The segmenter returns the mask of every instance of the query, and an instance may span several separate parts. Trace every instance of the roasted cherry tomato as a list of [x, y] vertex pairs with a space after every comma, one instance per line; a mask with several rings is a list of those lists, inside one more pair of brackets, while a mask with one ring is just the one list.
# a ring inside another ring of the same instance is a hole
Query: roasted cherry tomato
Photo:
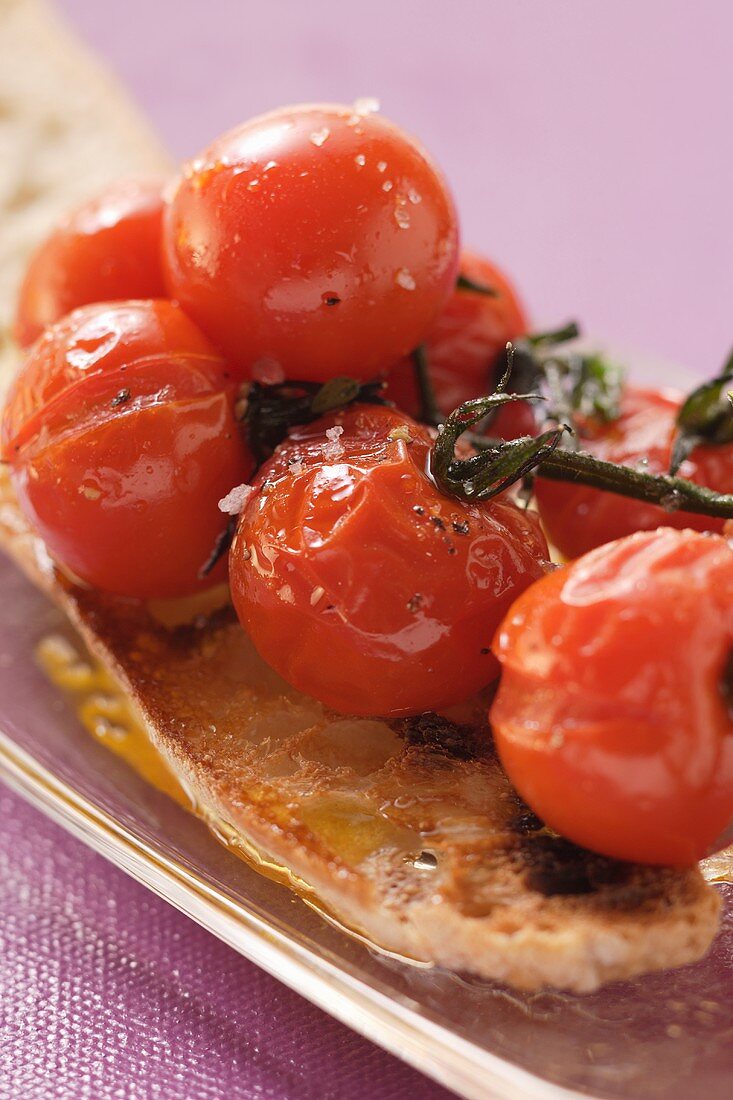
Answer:
[[[443, 307], [424, 342], [430, 377], [439, 410], [446, 416], [463, 402], [489, 392], [495, 386], [497, 364], [508, 342], [526, 333], [527, 319], [515, 291], [506, 277], [494, 264], [472, 252], [463, 251], [460, 260], [460, 274], [476, 284], [493, 288], [497, 295], [491, 296], [469, 289], [457, 288]], [[387, 374], [385, 396], [410, 416], [419, 418], [421, 409], [412, 358], [408, 357]], [[492, 425], [492, 432], [506, 439], [535, 433], [535, 421], [531, 408], [523, 403], [516, 403], [503, 408]]]
[[29, 346], [45, 328], [76, 308], [90, 303], [125, 299], [166, 297], [161, 258], [162, 181], [158, 179], [129, 179], [116, 184], [68, 216], [41, 245], [31, 260], [20, 290], [15, 325], [16, 340], [24, 347]]
[[[722, 519], [679, 511], [668, 511], [661, 506], [631, 499], [583, 485], [538, 478], [535, 485], [537, 503], [548, 538], [566, 558], [574, 558], [598, 546], [637, 531], [654, 529], [660, 526], [719, 532], [724, 528]], [[600, 459], [641, 469], [652, 474], [668, 472], [675, 430], [675, 420], [681, 398], [671, 393], [627, 387], [622, 400], [621, 416], [611, 424], [600, 426], [587, 423], [582, 438], [582, 447]], [[723, 493], [733, 492], [733, 445], [697, 447], [681, 467], [678, 475]]]
[[458, 233], [454, 205], [443, 177], [420, 146], [388, 121], [357, 106], [309, 105], [280, 110], [253, 120], [221, 137], [185, 169], [165, 219], [165, 253], [169, 290], [244, 376], [322, 381], [345, 375], [367, 380], [421, 342], [453, 287], [457, 273]]
[[548, 575], [520, 597], [499, 629], [494, 648], [503, 668], [499, 690], [490, 714], [497, 746], [508, 775], [524, 799], [550, 827], [584, 847], [621, 859], [683, 866], [703, 857], [733, 817], [733, 550], [722, 536], [662, 528], [615, 541]]
[[233, 410], [234, 390], [225, 363], [179, 307], [168, 301], [135, 301], [83, 307], [48, 329], [32, 349], [10, 393], [2, 422], [2, 447], [22, 509], [59, 563], [75, 576], [100, 589], [137, 598], [184, 595], [225, 577], [224, 567], [207, 579], [199, 575], [226, 523], [217, 502], [252, 473], [252, 461], [240, 437]]
[[230, 555], [230, 580], [236, 612], [263, 657], [291, 684], [341, 712], [363, 715], [405, 715], [448, 706], [470, 696], [497, 677], [497, 665], [489, 649], [492, 633], [511, 602], [529, 583], [544, 574], [547, 546], [535, 519], [504, 498], [472, 507], [440, 494], [426, 472], [431, 441], [428, 431], [391, 408], [361, 405], [296, 431], [258, 475], [255, 492], [244, 507]]

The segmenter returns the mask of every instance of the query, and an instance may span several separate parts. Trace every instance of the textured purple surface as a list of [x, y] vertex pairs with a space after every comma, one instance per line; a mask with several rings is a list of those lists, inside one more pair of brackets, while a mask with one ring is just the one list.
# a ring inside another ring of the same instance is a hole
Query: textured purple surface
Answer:
[[381, 1100], [418, 1095], [436, 1100], [449, 1094], [323, 1014], [98, 857], [0, 786], [0, 883], [0, 1097], [5, 1100], [209, 1100], [259, 1097], [276, 1100], [329, 1100], [362, 1094]]
[[[288, 101], [376, 94], [389, 114], [422, 136], [444, 165], [453, 183], [463, 215], [465, 237], [510, 266], [537, 317], [553, 320], [577, 313], [591, 331], [709, 370], [731, 341], [730, 305], [733, 280], [730, 241], [729, 49], [733, 8], [724, 1], [695, 5], [663, 0], [606, 4], [584, 0], [446, 3], [442, 0], [257, 3], [227, 0], [185, 5], [178, 0], [129, 0], [121, 6], [90, 0], [62, 0], [59, 7], [121, 74], [176, 154], [190, 154], [218, 131], [257, 111]], [[442, 1096], [441, 1090], [340, 1026], [233, 953], [10, 795], [0, 796], [0, 1099], [7, 1100], [228, 1097], [292, 1098]]]

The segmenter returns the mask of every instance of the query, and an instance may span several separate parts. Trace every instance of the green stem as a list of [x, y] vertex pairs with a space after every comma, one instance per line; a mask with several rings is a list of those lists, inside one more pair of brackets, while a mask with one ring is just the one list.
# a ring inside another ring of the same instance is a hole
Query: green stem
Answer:
[[464, 274], [459, 274], [456, 283], [456, 290], [460, 290], [469, 291], [490, 297], [498, 297], [499, 293], [494, 287], [474, 281]]
[[546, 345], [552, 345], [564, 343], [577, 338], [580, 334], [580, 328], [576, 321], [571, 321], [557, 329], [528, 334], [524, 339], [527, 343], [533, 347], [540, 347]]
[[[648, 474], [598, 459], [588, 453], [556, 449], [541, 459], [533, 472], [548, 479], [586, 485], [604, 491], [658, 505], [670, 512], [681, 511], [727, 519], [733, 518], [733, 494], [721, 494], [680, 477]], [[479, 450], [493, 450], [502, 444], [500, 440], [490, 440], [473, 434], [468, 440]]]
[[421, 343], [412, 353], [413, 364], [420, 403], [420, 420], [433, 426], [437, 426], [442, 422], [443, 418], [438, 407], [430, 376], [426, 346]]

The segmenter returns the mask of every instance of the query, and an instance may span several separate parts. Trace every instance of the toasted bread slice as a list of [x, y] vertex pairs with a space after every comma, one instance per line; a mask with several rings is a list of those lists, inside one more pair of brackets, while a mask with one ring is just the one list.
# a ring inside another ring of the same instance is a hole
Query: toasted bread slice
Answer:
[[518, 800], [496, 759], [486, 721], [486, 701], [478, 699], [450, 718], [428, 715], [394, 724], [328, 714], [320, 704], [289, 689], [258, 657], [228, 605], [186, 624], [167, 628], [149, 608], [71, 585], [52, 565], [41, 542], [25, 527], [6, 480], [0, 498], [0, 542], [30, 577], [64, 608], [89, 647], [135, 703], [150, 738], [189, 795], [192, 808], [235, 845], [280, 869], [342, 923], [384, 950], [531, 989], [550, 986], [584, 992], [605, 982], [694, 961], [706, 951], [718, 927], [719, 899], [696, 869], [681, 871], [624, 864], [596, 856], [550, 834]]
[[[534, 989], [547, 985], [584, 992], [611, 980], [694, 961], [705, 952], [717, 928], [720, 901], [696, 870], [678, 872], [620, 864], [586, 853], [549, 834], [518, 801], [493, 755], [484, 701], [476, 700], [452, 719], [429, 716], [392, 725], [331, 715], [314, 701], [292, 692], [259, 660], [228, 606], [179, 628], [168, 628], [147, 608], [72, 586], [53, 568], [43, 545], [25, 526], [7, 482], [0, 471], [0, 542], [38, 586], [64, 608], [97, 658], [109, 669], [139, 713], [151, 740], [168, 763], [198, 813], [250, 857], [260, 857], [345, 924], [385, 950]], [[0, 11], [0, 125], [8, 154], [0, 165], [0, 394], [15, 361], [8, 330], [15, 288], [29, 251], [54, 218], [109, 179], [128, 172], [165, 170], [167, 159], [106, 75], [55, 23], [39, 0], [7, 0]]]

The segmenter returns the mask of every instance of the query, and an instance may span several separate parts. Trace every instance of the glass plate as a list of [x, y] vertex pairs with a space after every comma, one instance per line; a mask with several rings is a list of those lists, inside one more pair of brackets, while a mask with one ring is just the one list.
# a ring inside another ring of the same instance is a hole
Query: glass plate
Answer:
[[332, 926], [297, 897], [233, 856], [193, 817], [146, 783], [83, 729], [70, 702], [46, 679], [33, 658], [38, 641], [49, 633], [68, 633], [64, 618], [0, 555], [0, 776], [68, 830], [253, 961], [351, 1027], [467, 1098], [550, 1100], [581, 1094], [623, 1100], [647, 1098], [729, 1100], [733, 1086], [733, 887], [720, 886], [727, 898], [723, 928], [709, 956], [696, 966], [615, 985], [584, 997], [548, 992], [526, 996], [504, 987], [386, 958]]

